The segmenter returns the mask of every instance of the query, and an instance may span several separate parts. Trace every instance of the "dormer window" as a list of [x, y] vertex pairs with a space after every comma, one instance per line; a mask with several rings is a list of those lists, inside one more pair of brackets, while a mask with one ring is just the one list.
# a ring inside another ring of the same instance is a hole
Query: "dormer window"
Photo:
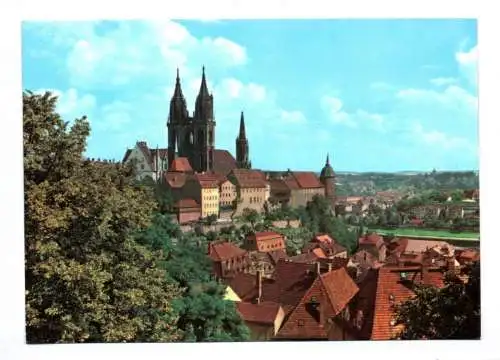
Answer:
[[303, 327], [304, 325], [304, 321], [303, 319], [299, 319], [298, 321], [297, 319], [297, 326], [299, 327]]

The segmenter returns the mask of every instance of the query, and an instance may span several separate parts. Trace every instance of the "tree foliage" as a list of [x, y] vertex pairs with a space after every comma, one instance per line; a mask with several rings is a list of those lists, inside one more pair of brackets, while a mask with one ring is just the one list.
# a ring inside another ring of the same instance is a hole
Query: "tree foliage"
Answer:
[[397, 322], [404, 325], [404, 329], [398, 338], [407, 340], [422, 339], [480, 339], [480, 264], [477, 262], [464, 270], [464, 275], [468, 275], [468, 282], [464, 283], [458, 279], [450, 277], [446, 279], [445, 287], [441, 289], [433, 287], [420, 286], [415, 289], [416, 297], [400, 305], [397, 311]]
[[27, 342], [34, 343], [128, 341], [171, 341], [179, 338], [170, 301], [179, 295], [179, 289], [165, 282], [165, 271], [156, 267], [157, 255], [134, 241], [133, 233], [148, 226], [154, 205], [143, 190], [133, 185], [131, 169], [117, 164], [84, 161], [83, 156], [90, 127], [85, 118], [76, 119], [71, 127], [56, 113], [57, 98], [48, 93], [41, 95], [23, 92], [23, 141], [24, 149], [26, 320]]
[[207, 255], [207, 243], [200, 238], [194, 238], [190, 235], [181, 235], [174, 244], [171, 237], [178, 232], [172, 229], [178, 225], [172, 224], [168, 216], [162, 215], [156, 217], [152, 225], [139, 236], [141, 243], [146, 243], [153, 247], [153, 250], [161, 250], [166, 254], [162, 266], [167, 272], [168, 280], [177, 284], [184, 289], [182, 296], [172, 303], [178, 318], [176, 325], [183, 332], [182, 341], [244, 341], [249, 339], [249, 331], [237, 313], [233, 303], [224, 299], [225, 287], [212, 280], [211, 274], [212, 270], [212, 264], [210, 259]]

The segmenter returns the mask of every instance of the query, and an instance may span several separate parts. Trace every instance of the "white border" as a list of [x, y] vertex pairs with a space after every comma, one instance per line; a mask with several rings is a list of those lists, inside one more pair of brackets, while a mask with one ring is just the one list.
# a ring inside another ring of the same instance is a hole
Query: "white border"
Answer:
[[[2, 247], [0, 266], [1, 285], [0, 308], [0, 359], [24, 358], [53, 359], [107, 358], [116, 355], [122, 358], [138, 359], [145, 356], [157, 358], [228, 357], [259, 359], [277, 356], [291, 358], [339, 357], [388, 358], [404, 356], [404, 359], [494, 359], [500, 357], [498, 342], [493, 341], [500, 333], [498, 314], [498, 281], [494, 267], [498, 256], [498, 241], [494, 225], [498, 217], [498, 185], [497, 170], [499, 161], [494, 154], [499, 134], [498, 87], [500, 59], [498, 53], [497, 29], [499, 21], [494, 10], [495, 1], [422, 0], [410, 2], [398, 0], [370, 1], [351, 0], [343, 2], [290, 0], [256, 2], [245, 0], [200, 0], [164, 1], [142, 0], [138, 2], [89, 0], [82, 2], [58, 0], [34, 0], [5, 4], [5, 0], [0, 3], [1, 46], [0, 79], [0, 96], [2, 168], [0, 227]], [[25, 346], [24, 338], [23, 202], [22, 167], [20, 19], [66, 20], [111, 18], [168, 18], [224, 19], [229, 18], [362, 18], [369, 17], [390, 18], [401, 17], [414, 18], [479, 17], [479, 40], [480, 154], [481, 198], [482, 276], [483, 341], [478, 342], [360, 342], [224, 344], [74, 345]]]

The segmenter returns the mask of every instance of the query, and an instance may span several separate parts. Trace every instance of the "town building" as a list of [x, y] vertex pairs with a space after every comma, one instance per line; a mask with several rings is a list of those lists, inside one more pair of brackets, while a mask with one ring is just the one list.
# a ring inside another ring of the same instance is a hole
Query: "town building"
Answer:
[[199, 220], [201, 216], [201, 212], [200, 205], [193, 199], [179, 199], [173, 206], [175, 215], [176, 215], [179, 224], [184, 224], [192, 222], [195, 222]]
[[251, 334], [251, 341], [264, 341], [273, 339], [282, 325], [285, 314], [283, 309], [278, 303], [272, 302], [253, 303], [243, 302], [237, 302], [235, 307], [249, 329]]
[[266, 201], [267, 191], [267, 182], [264, 174], [257, 170], [243, 169], [234, 169], [228, 174], [227, 178], [236, 186], [236, 206], [235, 215], [239, 216], [242, 215], [245, 209], [250, 209], [255, 210], [260, 213], [264, 210], [264, 205]]
[[167, 158], [167, 149], [150, 149], [145, 141], [138, 141], [134, 147], [126, 150], [122, 163], [127, 164], [131, 164], [135, 167], [137, 180], [143, 180], [149, 177], [152, 181], [158, 181], [161, 177], [168, 167]]
[[199, 203], [201, 207], [201, 218], [206, 218], [209, 216], [216, 216], [218, 219], [219, 213], [219, 186], [217, 177], [212, 174], [206, 173], [196, 173], [187, 177], [182, 192], [184, 197], [193, 199]]
[[250, 265], [248, 255], [246, 251], [229, 242], [223, 241], [215, 241], [208, 244], [208, 255], [211, 259], [213, 264], [213, 274], [218, 279], [222, 279], [229, 278], [237, 273], [246, 271]]
[[247, 236], [244, 243], [244, 248], [249, 251], [268, 252], [278, 250], [284, 250], [286, 249], [284, 236], [278, 233], [270, 231], [266, 231], [264, 232], [256, 232]]

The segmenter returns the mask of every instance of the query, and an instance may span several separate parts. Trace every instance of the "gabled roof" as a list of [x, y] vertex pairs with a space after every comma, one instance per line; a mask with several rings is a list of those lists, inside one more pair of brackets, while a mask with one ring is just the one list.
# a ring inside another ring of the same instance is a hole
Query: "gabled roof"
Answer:
[[214, 169], [213, 167], [214, 172], [219, 173], [226, 175], [237, 167], [236, 161], [229, 151], [219, 149], [215, 149], [214, 152]]
[[198, 210], [200, 206], [199, 205], [194, 199], [188, 198], [184, 198], [186, 199], [181, 199], [174, 204], [174, 207], [177, 208], [198, 208]]
[[274, 250], [267, 252], [267, 254], [271, 260], [271, 261], [275, 266], [280, 260], [284, 260], [288, 258], [288, 256], [285, 251], [286, 250], [281, 249], [277, 249], [279, 250]]
[[245, 322], [249, 322], [261, 324], [272, 325], [274, 326], [274, 323], [277, 317], [278, 313], [281, 308], [279, 304], [272, 302], [264, 302], [257, 304], [245, 302], [237, 302], [236, 305], [237, 310], [240, 315]]
[[214, 261], [218, 262], [219, 261], [223, 261], [234, 258], [246, 255], [246, 251], [229, 242], [211, 242], [208, 246], [208, 254], [210, 258]]
[[212, 173], [195, 173], [193, 177], [191, 178], [194, 180], [199, 184], [201, 188], [218, 188], [219, 183], [218, 180], [217, 176]]
[[164, 181], [172, 188], [178, 189], [182, 188], [185, 184], [187, 179], [187, 177], [185, 173], [168, 172], [164, 174]]
[[265, 176], [261, 171], [248, 169], [233, 169], [231, 173], [232, 176], [235, 180], [238, 186], [242, 188], [264, 188], [267, 186], [267, 182]]
[[[394, 305], [399, 304], [411, 298], [415, 295], [411, 288], [411, 283], [440, 287], [444, 286], [443, 280], [444, 276], [442, 272], [430, 269], [426, 277], [422, 278], [422, 274], [419, 267], [395, 267], [387, 266], [379, 269], [376, 277], [375, 300], [372, 314], [366, 314], [373, 317], [372, 327], [370, 337], [373, 340], [387, 340], [396, 335], [396, 327], [392, 325], [391, 321], [395, 315], [394, 310]], [[402, 281], [402, 273], [406, 274], [406, 282]]]
[[263, 231], [261, 232], [256, 232], [252, 235], [249, 235], [249, 237], [254, 237], [257, 242], [259, 242], [273, 239], [280, 238], [284, 238], [283, 235], [273, 231]]
[[323, 186], [316, 174], [313, 172], [298, 172], [296, 171], [291, 173], [298, 185], [301, 189], [320, 188], [324, 187]]
[[311, 240], [313, 241], [321, 243], [326, 243], [330, 244], [334, 242], [334, 240], [327, 234], [319, 234], [321, 235], [317, 235]]
[[325, 258], [327, 257], [324, 251], [322, 251], [324, 250], [320, 248], [316, 248], [312, 250], [312, 253], [318, 258]]
[[192, 172], [193, 170], [189, 162], [188, 158], [184, 157], [178, 157], [180, 158], [175, 158], [170, 165], [169, 171], [174, 172]]
[[359, 245], [372, 245], [376, 247], [377, 249], [381, 247], [384, 243], [383, 237], [375, 233], [370, 233], [372, 234], [367, 234], [359, 239]]
[[[277, 334], [277, 338], [300, 339], [326, 339], [328, 335], [326, 323], [327, 319], [337, 316], [347, 305], [359, 290], [344, 268], [340, 268], [317, 277], [310, 288], [301, 299], [298, 304], [293, 310], [283, 326]], [[309, 303], [313, 297], [320, 303], [321, 311], [324, 315], [323, 324], [319, 317], [315, 317], [310, 308]]]

